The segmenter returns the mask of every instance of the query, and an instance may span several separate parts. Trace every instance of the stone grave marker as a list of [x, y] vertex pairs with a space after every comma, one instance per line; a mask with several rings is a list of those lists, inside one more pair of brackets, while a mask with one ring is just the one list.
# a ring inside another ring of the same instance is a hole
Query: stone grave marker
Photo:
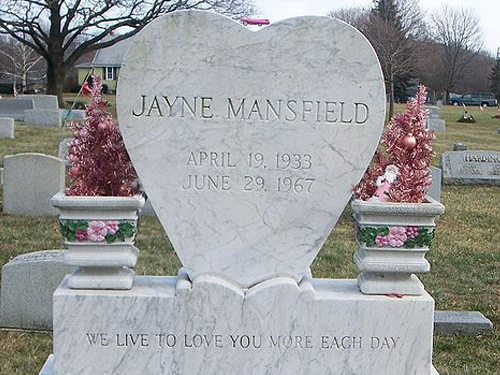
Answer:
[[53, 95], [21, 95], [16, 98], [16, 100], [21, 99], [32, 99], [34, 103], [34, 108], [38, 109], [57, 110], [59, 109], [58, 103], [57, 96]]
[[60, 141], [58, 147], [58, 158], [62, 160], [68, 165], [69, 165], [69, 161], [67, 157], [68, 153], [68, 143], [74, 138], [70, 137], [72, 138], [65, 138]]
[[83, 121], [85, 118], [85, 112], [84, 110], [74, 109], [70, 110], [65, 109], [61, 110], [60, 109], [62, 120], [65, 121]]
[[13, 139], [15, 135], [14, 130], [15, 132], [15, 128], [14, 119], [12, 118], [8, 118], [0, 117], [0, 139], [3, 138]]
[[446, 129], [446, 121], [438, 118], [427, 118], [426, 121], [426, 127], [431, 130], [438, 131], [445, 131]]
[[445, 124], [445, 120], [440, 119], [440, 114], [441, 108], [438, 106], [424, 106], [423, 108], [428, 112], [428, 116], [426, 120], [426, 127], [431, 130], [438, 131], [445, 131], [446, 129]]
[[4, 157], [3, 205], [3, 212], [10, 214], [19, 214], [41, 216], [47, 215], [54, 216], [58, 214], [58, 211], [50, 205], [50, 198], [56, 193], [65, 187], [65, 162], [55, 157], [37, 153], [25, 153]]
[[12, 118], [17, 121], [24, 121], [24, 116], [25, 110], [31, 110], [35, 108], [33, 99], [27, 98], [17, 98], [15, 99], [0, 99], [0, 117], [5, 117]]
[[34, 101], [34, 108], [32, 109], [25, 110], [24, 117], [24, 122], [28, 124], [38, 126], [59, 127], [62, 125], [61, 118], [61, 114], [58, 105], [57, 96], [51, 95], [23, 95], [16, 98], [16, 100], [22, 100], [29, 99]]
[[211, 374], [296, 375], [332, 373], [339, 375], [436, 375], [431, 363], [434, 302], [428, 294], [400, 299], [360, 293], [356, 280], [311, 279], [309, 267], [350, 199], [352, 186], [360, 180], [379, 142], [385, 118], [385, 92], [382, 72], [373, 49], [361, 33], [348, 25], [328, 17], [299, 17], [278, 22], [255, 33], [222, 15], [195, 11], [171, 13], [150, 23], [133, 40], [120, 75], [117, 99], [120, 125], [129, 154], [155, 210], [184, 266], [175, 277], [137, 276], [131, 291], [112, 292], [68, 289], [66, 278], [54, 294], [54, 358], [49, 357], [43, 375], [94, 375], [98, 373], [129, 375]]
[[464, 151], [468, 149], [468, 146], [465, 144], [459, 143], [455, 143], [453, 146], [453, 151]]
[[495, 151], [477, 150], [467, 150], [465, 151], [460, 151], [446, 152], [442, 154], [443, 183], [448, 184], [479, 184], [500, 185], [500, 152]]
[[74, 268], [63, 263], [63, 250], [48, 250], [19, 255], [2, 267], [0, 306], [0, 326], [12, 328], [48, 330], [52, 329], [52, 304], [53, 293], [63, 279], [66, 274], [71, 273]]
[[430, 169], [431, 174], [432, 178], [432, 183], [428, 191], [428, 195], [429, 195], [434, 199], [440, 203], [441, 193], [442, 177], [442, 173], [441, 169], [433, 166], [431, 166]]
[[31, 110], [24, 110], [24, 122], [27, 124], [36, 126], [57, 127], [62, 127], [61, 115], [59, 109], [33, 109]]
[[440, 114], [441, 108], [438, 106], [423, 106], [423, 109], [427, 111], [428, 113], [428, 117], [431, 119], [438, 119], [440, 118]]

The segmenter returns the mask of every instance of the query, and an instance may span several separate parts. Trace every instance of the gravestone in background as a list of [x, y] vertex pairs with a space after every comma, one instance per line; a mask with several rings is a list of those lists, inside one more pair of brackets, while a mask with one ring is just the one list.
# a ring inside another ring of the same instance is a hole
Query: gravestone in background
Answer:
[[426, 121], [426, 127], [431, 130], [438, 131], [445, 131], [446, 129], [446, 121], [438, 118], [427, 118]]
[[25, 110], [31, 110], [35, 108], [33, 99], [27, 98], [17, 98], [15, 99], [0, 99], [0, 117], [5, 117], [12, 118], [17, 121], [24, 121], [24, 114]]
[[24, 110], [24, 122], [28, 125], [50, 127], [62, 127], [61, 115], [59, 109], [34, 109], [30, 110]]
[[53, 293], [67, 273], [71, 273], [74, 268], [63, 263], [63, 250], [48, 250], [19, 255], [2, 267], [0, 303], [0, 327], [47, 330], [52, 330], [52, 303]]
[[13, 139], [15, 135], [15, 127], [14, 120], [15, 119], [11, 118], [0, 117], [0, 139], [8, 138], [9, 139]]
[[435, 375], [431, 365], [434, 300], [428, 295], [400, 298], [361, 294], [356, 280], [311, 279], [309, 268], [351, 197], [352, 187], [360, 180], [378, 144], [385, 119], [385, 91], [382, 73], [374, 51], [362, 34], [344, 23], [325, 17], [301, 17], [284, 20], [254, 33], [226, 17], [206, 12], [178, 12], [154, 20], [134, 38], [121, 72], [117, 98], [119, 122], [129, 154], [155, 210], [184, 266], [176, 277], [137, 277], [130, 292], [69, 290], [66, 279], [54, 294], [54, 369], [49, 358], [43, 373], [59, 375], [119, 374], [124, 375], [230, 375], [237, 373], [280, 375], [330, 374], [341, 375]]
[[34, 108], [32, 109], [25, 110], [24, 117], [24, 122], [27, 124], [36, 126], [61, 127], [61, 115], [58, 104], [57, 96], [53, 95], [21, 95], [14, 100], [22, 100], [29, 99], [34, 101]]
[[60, 141], [58, 147], [58, 158], [62, 160], [69, 166], [68, 153], [68, 143], [74, 138], [70, 137], [72, 138], [65, 138]]
[[446, 152], [442, 154], [443, 183], [448, 184], [477, 184], [500, 185], [500, 152], [495, 151], [477, 150], [467, 150], [465, 151], [458, 151]]
[[428, 113], [428, 118], [433, 119], [438, 119], [440, 118], [440, 114], [441, 108], [438, 106], [423, 106], [423, 109], [427, 111]]
[[61, 109], [60, 111], [62, 120], [63, 122], [68, 121], [83, 121], [85, 118], [85, 111], [83, 110], [75, 109], [69, 110], [65, 109]]
[[432, 183], [429, 189], [427, 194], [440, 203], [441, 199], [441, 193], [442, 177], [442, 173], [441, 169], [433, 166], [431, 166], [430, 169], [432, 179]]
[[19, 214], [39, 216], [54, 216], [58, 214], [58, 211], [50, 205], [50, 198], [56, 193], [65, 187], [65, 163], [60, 159], [55, 157], [37, 153], [25, 153], [5, 157], [4, 162], [3, 185], [3, 212], [10, 214]]
[[439, 106], [423, 106], [423, 109], [427, 111], [428, 112], [428, 116], [426, 119], [426, 127], [431, 130], [438, 131], [446, 131], [445, 120], [440, 119], [440, 115], [441, 109]]
[[54, 110], [58, 110], [59, 108], [58, 103], [57, 96], [53, 95], [19, 95], [16, 99], [16, 100], [21, 99], [32, 99], [34, 103], [34, 108], [39, 109]]

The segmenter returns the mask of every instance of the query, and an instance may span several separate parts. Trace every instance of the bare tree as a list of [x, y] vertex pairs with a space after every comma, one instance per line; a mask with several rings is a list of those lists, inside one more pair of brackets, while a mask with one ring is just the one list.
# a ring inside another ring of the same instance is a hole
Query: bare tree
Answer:
[[329, 11], [328, 16], [335, 18], [347, 23], [352, 26], [360, 30], [362, 30], [367, 20], [369, 14], [369, 10], [363, 7], [359, 7], [353, 6], [355, 7], [346, 7], [333, 11]]
[[[47, 61], [47, 91], [58, 96], [60, 105], [63, 106], [63, 89], [67, 76], [67, 72], [84, 53], [108, 47], [134, 35], [152, 20], [161, 15], [178, 10], [193, 9], [213, 10], [220, 13], [236, 17], [255, 13], [254, 0], [0, 0], [0, 30], [32, 49]], [[75, 41], [85, 36], [85, 41], [75, 47]]]
[[6, 41], [4, 41], [2, 49], [0, 49], [0, 54], [2, 57], [3, 62], [0, 68], [0, 72], [4, 76], [12, 77], [15, 91], [16, 82], [21, 82], [21, 92], [25, 94], [30, 82], [42, 80], [45, 76], [46, 67], [44, 66], [42, 57], [39, 55], [32, 49], [26, 45], [15, 40], [15, 39], [10, 38]]
[[330, 16], [340, 19], [359, 29], [364, 34], [374, 47], [382, 67], [387, 91], [389, 98], [389, 116], [392, 117], [394, 110], [394, 86], [397, 78], [406, 77], [413, 71], [413, 67], [419, 44], [415, 42], [423, 37], [424, 29], [423, 16], [417, 1], [409, 0], [373, 0], [372, 10], [358, 7], [346, 8], [329, 13]]
[[370, 13], [369, 17], [362, 30], [365, 35], [372, 44], [379, 58], [384, 75], [387, 91], [389, 98], [389, 117], [392, 117], [394, 112], [394, 85], [396, 81], [396, 77], [406, 75], [413, 71], [415, 56], [418, 52], [417, 43], [414, 43], [421, 38], [424, 29], [423, 22], [423, 17], [419, 6], [418, 1], [406, 0], [374, 0], [374, 7]]
[[473, 9], [467, 8], [456, 9], [446, 5], [444, 5], [430, 17], [431, 33], [433, 40], [441, 46], [440, 51], [440, 58], [439, 65], [443, 83], [443, 88], [445, 92], [445, 100], [448, 104], [450, 93], [457, 85], [463, 76], [466, 69], [474, 58], [480, 51], [482, 47], [482, 35], [479, 23], [479, 18]]

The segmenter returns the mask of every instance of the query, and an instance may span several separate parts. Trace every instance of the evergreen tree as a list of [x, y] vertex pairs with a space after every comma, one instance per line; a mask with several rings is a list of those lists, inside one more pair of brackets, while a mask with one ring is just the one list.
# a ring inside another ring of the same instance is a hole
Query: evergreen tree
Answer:
[[395, 91], [395, 85], [400, 85], [399, 90], [404, 89], [410, 76], [409, 75], [413, 67], [415, 51], [413, 42], [420, 29], [422, 22], [422, 17], [417, 3], [410, 0], [373, 0], [373, 6], [371, 10], [366, 24], [362, 26], [362, 31], [372, 44], [377, 54], [383, 70], [389, 102], [389, 116], [392, 117], [394, 111]]
[[490, 78], [491, 82], [491, 90], [495, 96], [498, 101], [500, 102], [500, 48], [498, 48], [497, 53], [496, 63], [492, 68], [492, 72], [489, 78]]

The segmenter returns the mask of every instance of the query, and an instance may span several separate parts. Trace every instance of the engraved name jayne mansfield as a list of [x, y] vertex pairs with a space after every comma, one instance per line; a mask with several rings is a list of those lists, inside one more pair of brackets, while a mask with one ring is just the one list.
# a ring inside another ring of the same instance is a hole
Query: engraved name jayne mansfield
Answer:
[[299, 122], [312, 122], [328, 124], [340, 124], [363, 125], [368, 121], [370, 114], [369, 106], [362, 102], [354, 102], [338, 100], [315, 100], [281, 99], [237, 98], [231, 98], [219, 99], [207, 96], [198, 96], [194, 97], [159, 95], [152, 96], [140, 95], [137, 106], [130, 111], [134, 117], [196, 118], [207, 120], [214, 119], [221, 119], [241, 121], [256, 121], [260, 122], [281, 121], [290, 123]]

